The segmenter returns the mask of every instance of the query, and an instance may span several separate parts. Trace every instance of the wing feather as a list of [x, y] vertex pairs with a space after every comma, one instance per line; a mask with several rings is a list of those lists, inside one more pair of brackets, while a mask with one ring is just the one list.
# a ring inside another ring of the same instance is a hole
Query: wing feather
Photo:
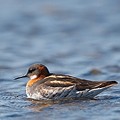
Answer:
[[53, 87], [63, 87], [76, 86], [77, 91], [78, 90], [81, 90], [90, 89], [96, 86], [98, 86], [102, 83], [100, 82], [91, 81], [87, 80], [81, 79], [74, 77], [66, 75], [52, 75], [46, 78], [44, 79], [46, 79], [44, 83], [45, 85]]
[[118, 83], [115, 81], [98, 81], [100, 82], [96, 81], [92, 81], [78, 78], [66, 75], [63, 75], [56, 74], [49, 76], [44, 79], [44, 84], [48, 86], [55, 87], [63, 87], [76, 86], [76, 90], [81, 91], [81, 90], [90, 89], [100, 88], [109, 86], [113, 86], [113, 85]]

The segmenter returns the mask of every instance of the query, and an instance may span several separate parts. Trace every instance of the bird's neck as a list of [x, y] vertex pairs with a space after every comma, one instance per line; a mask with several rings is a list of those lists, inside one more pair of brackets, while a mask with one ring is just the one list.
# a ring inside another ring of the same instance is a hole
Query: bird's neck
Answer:
[[30, 86], [29, 87], [31, 86], [38, 81], [39, 81], [45, 78], [45, 76], [41, 75], [40, 77], [33, 79], [31, 79], [28, 81], [26, 86]]

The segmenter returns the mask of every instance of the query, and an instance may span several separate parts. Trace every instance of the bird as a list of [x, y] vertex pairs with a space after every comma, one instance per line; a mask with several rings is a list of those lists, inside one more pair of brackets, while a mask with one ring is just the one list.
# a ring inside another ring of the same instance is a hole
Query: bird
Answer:
[[27, 97], [36, 100], [55, 100], [68, 99], [72, 99], [76, 98], [81, 99], [79, 98], [91, 99], [103, 91], [119, 83], [116, 81], [94, 81], [82, 79], [68, 75], [50, 73], [48, 69], [45, 65], [41, 64], [34, 64], [29, 67], [27, 74], [24, 75], [19, 77], [15, 78], [15, 80], [26, 77], [30, 78], [26, 85], [26, 91]]

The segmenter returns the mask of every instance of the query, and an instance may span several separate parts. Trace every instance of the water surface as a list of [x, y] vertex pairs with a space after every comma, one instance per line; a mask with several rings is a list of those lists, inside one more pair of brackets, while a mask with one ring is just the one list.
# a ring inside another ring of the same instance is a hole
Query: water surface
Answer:
[[82, 78], [87, 79], [99, 81], [100, 80], [113, 80], [120, 81], [120, 16], [120, 12], [119, 1], [115, 0], [114, 1], [110, 0], [86, 1], [82, 0], [52, 1], [42, 1], [37, 0], [33, 2], [29, 0], [23, 1], [24, 0], [19, 1], [11, 0], [13, 1], [6, 0], [4, 1], [0, 1], [0, 70], [0, 120], [19, 120], [23, 119], [36, 120], [42, 119], [43, 120], [99, 120], [120, 120], [120, 92], [119, 85], [109, 89], [97, 96], [96, 100], [90, 100], [60, 101], [56, 103], [52, 102], [48, 102], [29, 100], [26, 97], [25, 90], [25, 86], [28, 79], [14, 80], [13, 79], [18, 76], [26, 73], [29, 66], [34, 63], [40, 63], [44, 64], [48, 67], [51, 72], [67, 74]]

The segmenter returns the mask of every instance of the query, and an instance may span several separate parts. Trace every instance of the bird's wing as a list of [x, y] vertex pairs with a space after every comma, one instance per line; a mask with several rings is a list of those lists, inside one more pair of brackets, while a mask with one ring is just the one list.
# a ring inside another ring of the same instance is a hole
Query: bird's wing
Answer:
[[111, 84], [113, 84], [109, 82], [109, 83], [108, 82], [104, 82], [92, 81], [81, 79], [70, 76], [64, 75], [52, 75], [44, 79], [44, 84], [48, 86], [55, 87], [63, 87], [76, 86], [76, 89], [79, 90], [92, 89], [106, 86], [107, 84]]

